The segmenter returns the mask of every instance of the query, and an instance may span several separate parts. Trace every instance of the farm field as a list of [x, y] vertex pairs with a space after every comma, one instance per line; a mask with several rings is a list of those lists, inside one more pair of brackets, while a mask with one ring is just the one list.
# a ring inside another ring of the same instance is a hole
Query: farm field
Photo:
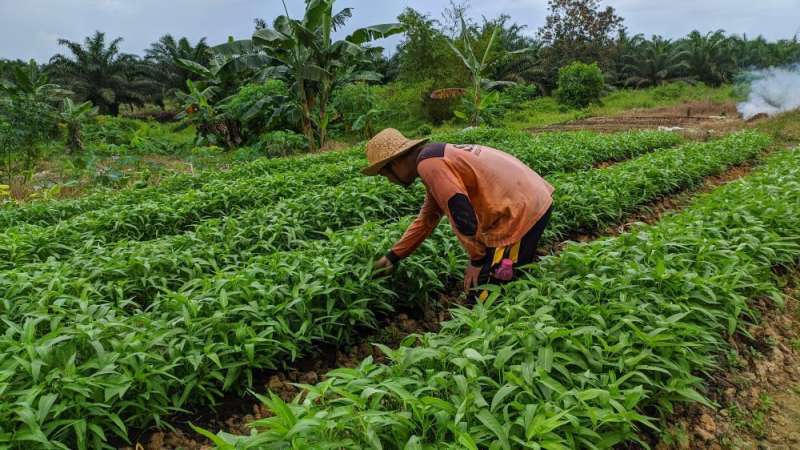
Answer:
[[[345, 150], [342, 162], [307, 160], [309, 174], [344, 167], [338, 176], [310, 194], [288, 185], [279, 196], [250, 194], [252, 205], [275, 200], [272, 205], [255, 208], [234, 205], [223, 218], [203, 218], [193, 230], [147, 239], [153, 233], [108, 240], [85, 238], [96, 230], [133, 228], [145, 222], [137, 220], [105, 225], [101, 219], [118, 220], [114, 215], [97, 214], [91, 223], [80, 214], [49, 225], [18, 225], [7, 228], [3, 236], [10, 265], [4, 267], [0, 281], [4, 323], [9, 325], [3, 337], [4, 393], [20, 399], [9, 404], [31, 404], [27, 413], [16, 408], [4, 410], [4, 422], [14, 424], [7, 442], [28, 441], [69, 446], [84, 443], [91, 449], [111, 439], [124, 443], [131, 427], [140, 429], [165, 420], [182, 409], [213, 403], [225, 395], [252, 387], [261, 370], [288, 368], [296, 358], [310, 354], [318, 344], [347, 345], [399, 306], [431, 301], [451, 287], [440, 273], [455, 273], [461, 266], [464, 253], [442, 226], [416, 256], [400, 266], [390, 290], [384, 280], [371, 278], [371, 261], [399, 235], [422, 194], [419, 189], [405, 190], [354, 175], [358, 160]], [[556, 187], [557, 208], [544, 240], [551, 242], [604, 229], [660, 197], [697, 185], [709, 176], [757, 159], [772, 143], [767, 135], [747, 131], [709, 142], [683, 143], [673, 134], [661, 132], [527, 136], [499, 130], [481, 130], [466, 136], [444, 136], [505, 144], [517, 156], [537, 166]], [[47, 240], [25, 244], [24, 231], [37, 230], [87, 229], [73, 224], [97, 223], [99, 227], [76, 235], [73, 249], [65, 239], [48, 254], [25, 253], [26, 248], [48, 251]], [[177, 195], [193, 199], [206, 185], [183, 189]], [[300, 173], [289, 177], [275, 169], [268, 175], [286, 181], [308, 176]], [[139, 208], [125, 192], [117, 194], [131, 211]], [[252, 180], [249, 169], [241, 168], [242, 180]], [[616, 160], [616, 164], [594, 169], [591, 165]], [[37, 211], [31, 220], [42, 220]]]
[[733, 1], [650, 8], [641, 0], [551, 0], [540, 2], [309, 0], [210, 2], [138, 2], [0, 2], [0, 450], [579, 450], [800, 449], [800, 36], [790, 0], [772, 0], [769, 6]]

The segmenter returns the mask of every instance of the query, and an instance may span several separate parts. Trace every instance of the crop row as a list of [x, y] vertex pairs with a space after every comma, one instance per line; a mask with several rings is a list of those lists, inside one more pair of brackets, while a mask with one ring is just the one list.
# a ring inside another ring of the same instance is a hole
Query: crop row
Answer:
[[[208, 191], [205, 185], [217, 186], [221, 183], [236, 183], [248, 178], [290, 173], [300, 173], [334, 163], [353, 163], [351, 173], [356, 176], [355, 166], [362, 164], [363, 148], [358, 146], [351, 149], [302, 158], [264, 159], [237, 167], [228, 172], [210, 171], [199, 176], [179, 175], [169, 178], [157, 186], [140, 189], [128, 189], [117, 192], [104, 192], [72, 200], [36, 202], [16, 207], [0, 208], [0, 229], [26, 223], [42, 226], [47, 226], [86, 212], [112, 208], [106, 215], [114, 216], [113, 208], [134, 206], [141, 203], [157, 201], [172, 206], [182, 192], [192, 189]], [[479, 129], [433, 136], [435, 140], [458, 143], [471, 142], [497, 147], [516, 154], [529, 155], [533, 167], [544, 174], [559, 171], [585, 169], [600, 161], [625, 159], [651, 150], [673, 146], [680, 142], [680, 137], [674, 133], [645, 131], [603, 135], [591, 133], [554, 133], [532, 136], [528, 133], [494, 129]]]
[[207, 183], [203, 188], [160, 197], [132, 205], [117, 205], [79, 215], [58, 224], [49, 226], [24, 225], [7, 229], [0, 237], [0, 268], [9, 268], [23, 263], [68, 255], [80, 248], [100, 246], [122, 240], [147, 240], [178, 233], [189, 229], [202, 220], [217, 217], [244, 209], [270, 205], [279, 200], [307, 189], [336, 183], [349, 176], [356, 168], [355, 163], [328, 163], [296, 174], [277, 174], [233, 181]]
[[590, 132], [547, 133], [532, 135], [527, 132], [496, 128], [473, 128], [466, 130], [434, 136], [435, 141], [457, 143], [476, 143], [518, 154], [528, 155], [528, 159], [523, 161], [540, 174], [544, 175], [560, 172], [567, 172], [590, 169], [598, 163], [620, 161], [638, 156], [655, 150], [676, 146], [682, 142], [680, 135], [671, 132], [655, 131], [634, 131], [611, 134], [602, 134]]
[[271, 159], [263, 158], [253, 162], [236, 166], [229, 171], [205, 170], [198, 175], [188, 174], [177, 174], [166, 178], [156, 185], [139, 188], [129, 188], [118, 190], [102, 190], [76, 199], [37, 201], [20, 205], [8, 205], [0, 208], [0, 230], [13, 226], [25, 224], [50, 225], [83, 213], [118, 205], [134, 205], [160, 196], [179, 193], [191, 189], [198, 189], [208, 183], [223, 181], [232, 181], [245, 177], [258, 177], [290, 171], [304, 171], [318, 165], [340, 162], [346, 160], [354, 161], [363, 154], [363, 149], [358, 146], [348, 150], [309, 155], [304, 157]]
[[[204, 219], [216, 217], [249, 208], [270, 206], [280, 198], [295, 197], [306, 187], [333, 185], [351, 176], [361, 161], [357, 159], [338, 163], [321, 164], [296, 174], [279, 173], [250, 179], [245, 177], [231, 181], [206, 183], [202, 189], [164, 196], [133, 205], [121, 204], [78, 216], [54, 226], [26, 225], [9, 229], [0, 239], [0, 267], [6, 268], [29, 262], [67, 255], [82, 247], [96, 247], [124, 239], [145, 240], [185, 231]], [[483, 142], [500, 143], [526, 163], [539, 169], [542, 174], [590, 167], [593, 161], [613, 158], [624, 159], [655, 148], [676, 143], [679, 138], [667, 133], [627, 133], [609, 137], [586, 133], [570, 134], [568, 138], [556, 134], [533, 138], [518, 131], [514, 141], [509, 139], [510, 132], [491, 130], [478, 133], [470, 132], [466, 137], [479, 139]], [[553, 139], [560, 136], [562, 141], [558, 147]]]
[[[0, 411], [0, 423], [12, 423], [10, 439], [17, 442], [32, 434], [68, 445], [87, 441], [89, 447], [101, 446], [107, 432], [126, 435], [120, 417], [130, 426], [150, 424], [191, 402], [212, 401], [224, 391], [252, 384], [252, 370], [275, 366], [308, 351], [317, 341], [345, 342], [355, 327], [370, 324], [378, 312], [391, 310], [398, 291], [386, 289], [385, 280], [372, 280], [369, 261], [402, 232], [402, 223], [387, 230], [371, 223], [345, 232], [332, 234], [328, 240], [308, 241], [301, 250], [256, 257], [236, 267], [189, 281], [178, 290], [165, 292], [140, 305], [124, 296], [107, 296], [100, 284], [69, 276], [70, 267], [21, 273], [12, 270], [4, 274], [2, 317], [10, 327], [2, 338], [4, 392], [13, 403], [28, 405]], [[664, 158], [649, 163], [665, 172], [660, 190], [648, 185], [650, 197], [664, 194], [683, 185], [696, 183], [704, 164], [710, 174], [755, 155], [767, 143], [760, 135], [742, 134], [718, 142], [689, 146], [668, 153], [680, 164], [667, 164]], [[441, 286], [440, 272], [450, 274], [460, 265], [461, 248], [442, 226], [414, 258], [404, 261], [394, 280], [410, 292], [427, 292]], [[626, 183], [641, 189], [631, 178], [608, 176], [616, 188], [598, 186], [605, 192], [626, 192]], [[578, 192], [563, 179], [557, 185], [562, 192]], [[647, 197], [634, 190], [627, 197], [629, 202]], [[640, 160], [596, 171], [609, 173]], [[599, 211], [586, 210], [587, 217], [602, 217]], [[572, 175], [577, 183], [586, 173]], [[558, 209], [565, 209], [570, 201], [565, 199]], [[627, 202], [623, 209], [637, 207]], [[645, 160], [661, 153], [641, 157]]]
[[424, 191], [420, 187], [409, 190], [376, 178], [360, 177], [334, 187], [329, 187], [278, 202], [268, 207], [249, 210], [238, 216], [206, 221], [193, 231], [148, 241], [123, 241], [109, 246], [87, 247], [68, 258], [20, 265], [8, 271], [0, 282], [2, 294], [14, 298], [24, 295], [38, 295], [36, 289], [47, 288], [56, 280], [81, 280], [81, 284], [72, 284], [59, 292], [76, 293], [91, 285], [95, 296], [106, 298], [134, 299], [141, 304], [160, 292], [178, 289], [188, 281], [220, 271], [230, 271], [254, 256], [301, 248], [308, 245], [307, 241], [325, 239], [332, 231], [363, 224], [368, 221], [397, 218], [413, 213], [419, 206]]
[[264, 399], [272, 415], [253, 424], [262, 431], [245, 438], [215, 438], [221, 448], [313, 448], [551, 448], [610, 448], [636, 439], [643, 428], [658, 429], [656, 418], [667, 416], [679, 402], [704, 402], [701, 379], [696, 375], [717, 369], [717, 356], [728, 345], [726, 336], [734, 332], [748, 314], [748, 299], [764, 296], [781, 297], [772, 268], [797, 265], [800, 249], [800, 151], [775, 156], [759, 174], [721, 188], [682, 214], [671, 216], [655, 226], [641, 226], [619, 237], [567, 248], [560, 256], [542, 260], [524, 279], [497, 290], [487, 303], [456, 311], [440, 332], [421, 336], [418, 344], [383, 350], [392, 362], [384, 366], [368, 359], [354, 369], [337, 369], [289, 405], [276, 396]]

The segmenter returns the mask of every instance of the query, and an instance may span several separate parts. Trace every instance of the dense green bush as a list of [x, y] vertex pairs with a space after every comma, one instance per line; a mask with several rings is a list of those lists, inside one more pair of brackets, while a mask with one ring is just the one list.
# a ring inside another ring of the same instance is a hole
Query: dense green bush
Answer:
[[433, 133], [433, 128], [431, 125], [427, 124], [422, 124], [424, 125], [421, 125], [417, 128], [416, 133], [419, 136], [424, 137], [428, 136]]
[[180, 125], [170, 124], [162, 124], [152, 120], [145, 121], [127, 118], [107, 116], [100, 116], [85, 125], [83, 134], [87, 152], [105, 155], [150, 154], [172, 155], [189, 153], [193, 147], [194, 137], [194, 130], [190, 128], [178, 129]]
[[6, 97], [0, 97], [0, 123], [9, 124], [2, 128], [3, 136], [2, 136], [4, 155], [0, 155], [5, 159], [5, 171], [10, 173], [14, 170], [12, 166], [15, 161], [24, 161], [25, 168], [29, 169], [38, 155], [39, 144], [48, 139], [53, 139], [59, 136], [59, 130], [57, 125], [56, 110], [49, 104], [29, 95], [17, 95]]
[[496, 91], [491, 92], [482, 92], [479, 103], [476, 105], [474, 101], [474, 93], [469, 93], [460, 97], [459, 101], [460, 105], [459, 109], [454, 112], [455, 116], [463, 121], [468, 123], [477, 115], [480, 124], [495, 127], [501, 125], [501, 121], [506, 113], [513, 105], [512, 100], [502, 95]]
[[261, 149], [262, 153], [270, 157], [277, 157], [286, 156], [303, 152], [307, 150], [308, 145], [305, 137], [301, 134], [290, 131], [278, 130], [265, 133], [260, 136], [256, 146]]
[[383, 111], [378, 122], [378, 128], [389, 126], [411, 133], [422, 125], [427, 123], [440, 124], [445, 121], [451, 119], [458, 99], [444, 100], [434, 100], [429, 97], [435, 87], [434, 81], [412, 82], [397, 82], [381, 86], [374, 87], [378, 108]]
[[602, 72], [596, 63], [590, 64], [586, 64], [579, 62], [574, 62], [567, 66], [563, 67], [559, 70], [558, 87], [554, 93], [559, 102], [565, 105], [578, 108], [583, 108], [594, 102], [598, 102], [603, 91], [604, 87], [604, 80]]
[[130, 143], [131, 138], [142, 122], [135, 119], [121, 117], [103, 116], [98, 116], [96, 119], [85, 126], [83, 134], [85, 139], [90, 142], [103, 142], [108, 144], [123, 145]]
[[431, 97], [430, 92], [424, 92], [422, 100], [425, 114], [424, 118], [435, 125], [440, 125], [444, 122], [453, 118], [454, 117], [456, 108], [461, 105], [462, 98], [435, 99]]
[[511, 86], [502, 91], [502, 97], [511, 102], [517, 104], [526, 101], [532, 100], [540, 95], [539, 89], [536, 85], [528, 84], [518, 84]]
[[384, 117], [384, 111], [378, 103], [378, 99], [375, 92], [375, 88], [365, 83], [355, 83], [346, 85], [336, 91], [332, 103], [341, 120], [345, 133], [361, 132], [367, 137], [375, 133], [376, 124]]

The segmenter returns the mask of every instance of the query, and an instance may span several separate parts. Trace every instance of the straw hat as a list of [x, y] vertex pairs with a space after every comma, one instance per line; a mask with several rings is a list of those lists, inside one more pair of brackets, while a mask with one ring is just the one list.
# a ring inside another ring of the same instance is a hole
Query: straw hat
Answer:
[[366, 150], [366, 156], [370, 166], [363, 169], [362, 173], [369, 176], [375, 175], [387, 164], [404, 154], [418, 145], [429, 140], [427, 139], [409, 140], [397, 130], [392, 128], [382, 130], [367, 143]]

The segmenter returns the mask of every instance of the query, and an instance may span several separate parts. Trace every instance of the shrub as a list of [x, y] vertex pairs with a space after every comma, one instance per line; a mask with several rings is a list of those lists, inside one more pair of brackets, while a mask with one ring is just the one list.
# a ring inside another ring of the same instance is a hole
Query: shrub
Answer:
[[99, 116], [85, 125], [83, 135], [88, 150], [99, 154], [110, 155], [133, 154], [153, 154], [168, 155], [189, 153], [193, 147], [194, 137], [194, 129], [172, 124], [163, 124], [152, 120], [144, 121], [135, 119], [106, 116]]
[[507, 99], [496, 92], [482, 92], [478, 106], [474, 102], [474, 93], [468, 93], [460, 98], [460, 108], [453, 113], [457, 118], [472, 125], [476, 114], [480, 125], [499, 126], [501, 120], [504, 116], [506, 112], [511, 106], [511, 102]]
[[501, 96], [508, 101], [514, 103], [519, 103], [535, 99], [540, 95], [538, 87], [532, 84], [516, 84], [503, 90]]
[[290, 131], [272, 131], [261, 135], [257, 145], [267, 157], [280, 157], [300, 153], [306, 151], [308, 147], [306, 138], [301, 134]]
[[5, 123], [9, 125], [0, 130], [3, 134], [3, 146], [6, 153], [7, 165], [6, 170], [10, 173], [12, 160], [19, 161], [23, 158], [15, 157], [10, 157], [12, 153], [17, 153], [24, 157], [24, 163], [25, 169], [31, 169], [35, 160], [39, 155], [39, 145], [47, 141], [58, 137], [59, 133], [56, 116], [56, 111], [50, 104], [40, 101], [33, 96], [23, 95], [7, 97], [0, 97], [0, 123]]
[[354, 125], [364, 116], [376, 108], [377, 101], [376, 96], [372, 87], [364, 83], [354, 83], [345, 85], [336, 91], [332, 103], [337, 113], [339, 113], [345, 128], [345, 132], [349, 133], [354, 130]]
[[430, 97], [430, 91], [424, 92], [422, 101], [423, 103], [425, 114], [425, 118], [434, 124], [439, 125], [446, 121], [451, 119], [454, 117], [456, 108], [461, 104], [462, 97], [454, 97], [443, 99], [435, 99]]
[[586, 64], [579, 62], [573, 62], [573, 63], [560, 69], [558, 79], [558, 87], [555, 92], [556, 97], [560, 103], [577, 108], [583, 108], [594, 102], [598, 102], [603, 91], [604, 87], [604, 78], [602, 73], [596, 63]]
[[378, 108], [384, 111], [379, 121], [379, 127], [389, 126], [410, 132], [428, 122], [439, 124], [453, 117], [453, 110], [459, 99], [441, 100], [430, 99], [430, 94], [434, 89], [434, 83], [429, 81], [415, 83], [397, 82], [374, 88]]
[[216, 166], [222, 158], [226, 149], [213, 145], [195, 146], [189, 153], [188, 159], [194, 168], [202, 170], [209, 169]]
[[87, 142], [93, 142], [117, 145], [126, 145], [130, 143], [136, 133], [141, 127], [142, 122], [136, 119], [119, 117], [105, 116], [98, 116], [95, 120], [86, 125], [84, 132], [84, 137]]
[[255, 146], [247, 146], [238, 148], [231, 153], [231, 157], [233, 161], [240, 162], [246, 162], [253, 161], [264, 156], [259, 147]]

